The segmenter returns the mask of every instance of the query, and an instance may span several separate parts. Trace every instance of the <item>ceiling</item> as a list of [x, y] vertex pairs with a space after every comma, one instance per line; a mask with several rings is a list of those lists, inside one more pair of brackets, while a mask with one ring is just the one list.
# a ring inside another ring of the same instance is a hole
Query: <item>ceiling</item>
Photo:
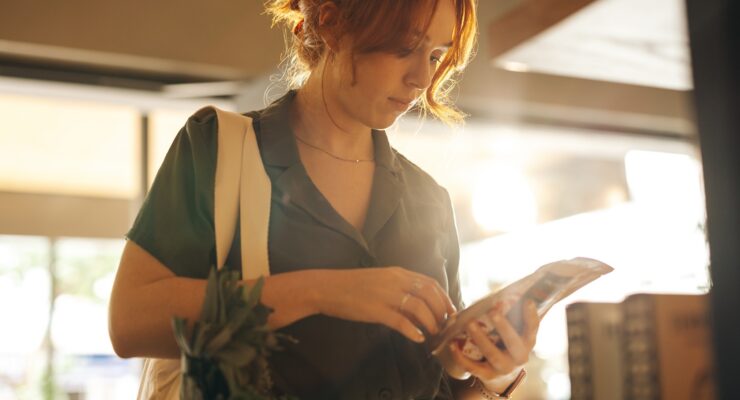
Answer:
[[[461, 79], [457, 96], [458, 105], [475, 119], [525, 120], [662, 135], [695, 136], [689, 65], [682, 0], [479, 0], [480, 37], [478, 54]], [[102, 2], [94, 0], [74, 0], [62, 3], [31, 0], [4, 4], [0, 19], [0, 75], [138, 88], [186, 97], [242, 95], [244, 90], [263, 92], [280, 61], [284, 35], [276, 29], [270, 29], [270, 19], [263, 14], [262, 1], [227, 0], [216, 2], [185, 0]], [[511, 44], [505, 53], [494, 50], [494, 45], [505, 40]], [[506, 22], [521, 29], [507, 38]]]
[[692, 86], [684, 0], [598, 0], [568, 18], [494, 60], [496, 66], [516, 71], [528, 71], [676, 90], [690, 90]]

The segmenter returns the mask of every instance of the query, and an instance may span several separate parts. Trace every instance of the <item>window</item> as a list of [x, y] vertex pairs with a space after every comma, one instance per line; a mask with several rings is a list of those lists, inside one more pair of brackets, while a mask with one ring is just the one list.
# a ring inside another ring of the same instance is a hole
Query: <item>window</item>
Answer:
[[32, 193], [46, 193], [117, 198], [134, 198], [138, 193], [139, 114], [133, 107], [88, 102], [75, 100], [55, 99], [33, 96], [4, 94], [0, 93], [0, 118], [3, 122], [3, 128], [0, 132], [0, 191]]
[[42, 237], [0, 236], [0, 319], [13, 322], [11, 328], [0, 331], [0, 398], [50, 398], [82, 396], [87, 399], [133, 398], [137, 392], [141, 360], [121, 360], [113, 352], [108, 338], [107, 325], [107, 305], [113, 280], [123, 244], [123, 240], [75, 239], [68, 238], [53, 240]]
[[[18, 207], [33, 211], [33, 207], [42, 207], [36, 213], [24, 211], [12, 218], [0, 218], [0, 320], [5, 321], [4, 329], [0, 330], [0, 399], [82, 398], [91, 400], [136, 398], [141, 370], [141, 359], [120, 360], [113, 352], [108, 333], [108, 300], [124, 243], [123, 236], [138, 210], [142, 186], [142, 157], [148, 157], [152, 180], [177, 132], [192, 112], [210, 101], [191, 100], [183, 101], [160, 98], [155, 95], [69, 85], [49, 85], [39, 82], [14, 82], [6, 88], [4, 80], [0, 85], [0, 117], [3, 121], [0, 137], [0, 214], [18, 214]], [[149, 154], [143, 155], [141, 123], [149, 115]], [[20, 225], [25, 236], [9, 235]], [[220, 107], [229, 109], [230, 103], [219, 102]]]

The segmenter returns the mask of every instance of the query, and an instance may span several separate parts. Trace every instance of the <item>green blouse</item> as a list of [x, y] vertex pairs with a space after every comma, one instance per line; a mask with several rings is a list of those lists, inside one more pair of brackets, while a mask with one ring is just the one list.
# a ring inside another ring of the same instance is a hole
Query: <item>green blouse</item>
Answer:
[[[458, 273], [459, 243], [449, 194], [427, 174], [391, 147], [384, 131], [372, 131], [376, 164], [369, 208], [364, 227], [360, 232], [339, 215], [312, 182], [302, 165], [289, 122], [289, 111], [295, 92], [291, 91], [265, 109], [247, 114], [252, 118], [263, 162], [272, 184], [272, 192], [268, 247], [271, 275], [311, 268], [335, 269], [399, 266], [433, 277], [447, 290], [454, 304], [462, 310]], [[452, 399], [449, 380], [436, 358], [431, 356], [425, 344], [417, 344], [383, 325], [354, 322], [317, 314], [296, 322], [279, 330], [299, 340], [273, 355], [270, 360], [277, 392], [294, 394], [304, 399]], [[213, 214], [215, 165], [217, 146], [217, 119], [210, 115], [202, 119], [190, 118], [175, 139], [127, 237], [149, 252], [179, 276], [205, 279], [216, 259]], [[238, 234], [227, 261], [228, 268], [241, 271]]]

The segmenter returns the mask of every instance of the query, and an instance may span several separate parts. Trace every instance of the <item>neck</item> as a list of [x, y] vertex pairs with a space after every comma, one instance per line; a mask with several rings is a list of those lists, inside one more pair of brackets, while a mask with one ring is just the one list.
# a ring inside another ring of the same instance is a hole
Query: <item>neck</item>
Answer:
[[294, 99], [291, 114], [291, 123], [294, 133], [305, 141], [337, 156], [353, 159], [372, 159], [374, 154], [371, 129], [350, 117], [342, 109], [332, 96], [332, 83], [330, 78], [322, 85], [322, 76], [329, 78], [330, 71], [323, 72], [323, 64], [312, 74], [304, 86], [298, 90]]

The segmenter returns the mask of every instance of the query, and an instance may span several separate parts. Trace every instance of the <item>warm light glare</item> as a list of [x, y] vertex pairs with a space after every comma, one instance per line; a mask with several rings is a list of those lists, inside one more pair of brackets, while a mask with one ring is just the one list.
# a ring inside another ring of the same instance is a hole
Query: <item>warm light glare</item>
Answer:
[[631, 196], [636, 203], [652, 210], [658, 215], [663, 216], [667, 223], [686, 223], [694, 226], [704, 218], [704, 202], [700, 163], [688, 155], [649, 151], [629, 151], [625, 157], [625, 172]]
[[[688, 155], [650, 152], [630, 152], [626, 158], [628, 180], [633, 200], [605, 209], [576, 215], [464, 245], [461, 254], [461, 281], [464, 299], [468, 304], [488, 293], [491, 286], [498, 286], [512, 282], [527, 275], [543, 264], [556, 260], [581, 256], [599, 259], [616, 268], [613, 272], [571, 295], [565, 302], [555, 305], [542, 322], [535, 351], [540, 357], [557, 359], [565, 354], [567, 347], [565, 306], [576, 301], [595, 301], [620, 302], [629, 294], [640, 292], [705, 293], [709, 290], [709, 257], [703, 225], [703, 217], [697, 213], [704, 209], [697, 203], [703, 196], [699, 162]], [[606, 198], [618, 199], [616, 192], [612, 194], [607, 189]]]
[[48, 321], [49, 314], [50, 280], [45, 257], [48, 253], [48, 242], [42, 238], [13, 236], [0, 236], [0, 321], [5, 321], [4, 329], [0, 329], [0, 355], [31, 355], [41, 346]]
[[530, 185], [521, 170], [511, 166], [496, 166], [480, 176], [472, 197], [472, 212], [477, 223], [487, 231], [492, 232], [508, 232], [534, 225], [537, 218], [536, 200]]

